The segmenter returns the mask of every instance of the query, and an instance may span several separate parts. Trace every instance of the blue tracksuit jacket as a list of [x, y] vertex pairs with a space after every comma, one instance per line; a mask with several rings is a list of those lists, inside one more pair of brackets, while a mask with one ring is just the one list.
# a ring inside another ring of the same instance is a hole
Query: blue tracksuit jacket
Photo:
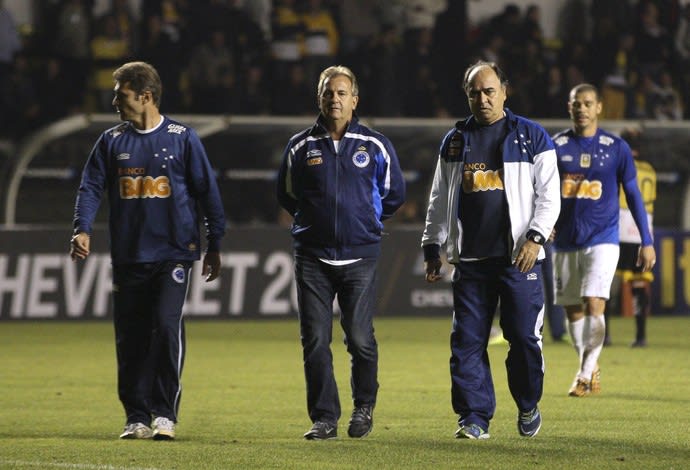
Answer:
[[286, 147], [278, 176], [277, 195], [279, 202], [294, 218], [292, 232], [296, 253], [336, 260], [376, 257], [380, 254], [380, 244], [384, 220], [392, 216], [405, 200], [405, 184], [396, 153], [390, 141], [383, 135], [366, 127], [354, 115], [337, 151], [320, 115], [315, 125], [293, 136]]

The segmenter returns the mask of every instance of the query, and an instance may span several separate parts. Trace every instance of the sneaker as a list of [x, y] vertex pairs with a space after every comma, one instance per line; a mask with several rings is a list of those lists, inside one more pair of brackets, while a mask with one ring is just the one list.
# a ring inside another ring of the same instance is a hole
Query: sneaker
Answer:
[[152, 429], [148, 426], [140, 422], [135, 423], [130, 423], [126, 425], [123, 432], [119, 437], [122, 439], [148, 439], [152, 437]]
[[357, 407], [353, 410], [351, 418], [349, 422], [348, 433], [349, 437], [354, 438], [359, 438], [367, 436], [373, 428], [373, 405], [365, 405], [360, 407]]
[[153, 422], [153, 436], [152, 436], [154, 440], [173, 440], [175, 437], [175, 423], [171, 420], [167, 418], [163, 417], [156, 417]]
[[580, 378], [581, 377], [576, 377], [576, 378], [568, 393], [569, 396], [574, 397], [582, 397], [588, 395], [590, 392], [590, 383], [588, 380]]
[[461, 438], [468, 439], [488, 439], [490, 436], [488, 432], [482, 429], [479, 425], [475, 424], [460, 424], [459, 429], [455, 433], [455, 437], [461, 439]]
[[647, 343], [645, 339], [638, 339], [631, 343], [630, 347], [635, 348], [643, 348], [647, 346]]
[[332, 439], [337, 437], [337, 427], [329, 423], [318, 421], [316, 421], [308, 432], [304, 434], [304, 438], [308, 440], [323, 440]]
[[590, 393], [595, 394], [599, 393], [601, 389], [601, 373], [598, 364], [592, 374], [590, 384]]
[[531, 410], [519, 413], [517, 423], [519, 434], [525, 437], [534, 437], [539, 432], [542, 421], [540, 412], [537, 406]]

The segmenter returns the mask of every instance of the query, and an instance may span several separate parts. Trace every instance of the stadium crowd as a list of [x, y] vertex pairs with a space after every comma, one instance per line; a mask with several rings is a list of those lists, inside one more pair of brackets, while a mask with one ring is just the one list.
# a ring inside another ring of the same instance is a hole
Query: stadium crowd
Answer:
[[682, 119], [690, 116], [690, 93], [680, 93], [690, 88], [690, 5], [682, 5], [680, 0], [568, 0], [563, 4], [557, 38], [544, 38], [538, 3], [523, 8], [509, 3], [479, 24], [469, 24], [466, 0], [142, 0], [135, 11], [128, 0], [111, 0], [106, 12], [94, 15], [94, 0], [59, 0], [36, 2], [35, 25], [18, 27], [0, 0], [0, 137], [17, 139], [39, 126], [75, 112], [112, 112], [112, 71], [116, 65], [131, 59], [148, 61], [158, 69], [166, 86], [162, 109], [167, 113], [282, 115], [313, 115], [316, 110], [314, 83], [323, 67], [341, 62], [356, 71], [367, 97], [358, 113], [370, 116], [411, 117], [442, 117], [467, 115], [467, 103], [458, 87], [461, 71], [478, 58], [498, 62], [511, 78], [508, 105], [514, 112], [536, 118], [565, 118], [567, 91], [584, 80], [600, 87], [606, 105], [605, 119]]

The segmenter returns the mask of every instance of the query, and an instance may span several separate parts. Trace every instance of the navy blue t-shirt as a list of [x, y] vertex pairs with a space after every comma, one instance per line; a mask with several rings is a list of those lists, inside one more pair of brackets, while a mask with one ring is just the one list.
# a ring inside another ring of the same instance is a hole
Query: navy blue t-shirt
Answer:
[[458, 209], [458, 215], [463, 228], [461, 259], [471, 259], [508, 256], [510, 252], [510, 228], [507, 201], [505, 196], [502, 151], [502, 145], [508, 131], [507, 120], [504, 118], [488, 126], [478, 126], [477, 129], [465, 134], [466, 144], [462, 183]]

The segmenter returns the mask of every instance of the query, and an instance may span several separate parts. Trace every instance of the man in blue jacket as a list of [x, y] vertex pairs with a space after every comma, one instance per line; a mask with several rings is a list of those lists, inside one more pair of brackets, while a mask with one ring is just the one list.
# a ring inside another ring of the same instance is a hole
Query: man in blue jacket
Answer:
[[220, 245], [225, 229], [224, 211], [214, 173], [202, 144], [194, 130], [159, 113], [162, 87], [158, 72], [145, 62], [130, 62], [117, 69], [113, 75], [115, 83], [113, 104], [124, 122], [102, 133], [92, 150], [85, 165], [76, 201], [70, 252], [72, 260], [85, 259], [90, 253], [90, 238], [96, 214], [104, 192], [108, 194], [111, 256], [113, 267], [114, 320], [118, 369], [118, 392], [126, 414], [126, 426], [120, 438], [168, 440], [174, 439], [181, 392], [180, 380], [185, 353], [185, 338], [182, 311], [193, 261], [200, 259], [201, 249], [199, 227], [203, 217], [206, 228], [207, 243], [202, 272], [208, 282], [218, 277], [220, 266]]
[[544, 304], [540, 262], [544, 257], [543, 246], [557, 219], [560, 207], [559, 182], [554, 146], [545, 130], [534, 122], [514, 114], [505, 107], [507, 79], [495, 63], [479, 61], [465, 71], [463, 83], [472, 116], [459, 122], [443, 138], [431, 190], [422, 242], [427, 283], [441, 280], [441, 246], [445, 245], [447, 259], [454, 267], [452, 278], [454, 309], [451, 345], [452, 406], [459, 417], [456, 438], [483, 439], [489, 438], [489, 424], [496, 406], [488, 354], [486, 350], [494, 314], [500, 299], [500, 326], [510, 346], [506, 362], [509, 389], [518, 408], [517, 426], [520, 436], [535, 437], [541, 426], [541, 415], [537, 405], [542, 395], [544, 368], [542, 352], [542, 335]]
[[376, 274], [384, 221], [393, 215], [405, 200], [405, 184], [396, 153], [390, 141], [383, 135], [361, 124], [355, 113], [359, 98], [356, 76], [345, 66], [331, 66], [321, 73], [317, 89], [320, 112], [315, 125], [293, 136], [286, 147], [278, 176], [277, 197], [281, 205], [294, 219], [291, 230], [294, 241], [295, 271], [300, 327], [307, 392], [308, 413], [313, 425], [304, 437], [309, 440], [335, 439], [341, 410], [333, 369], [331, 351], [333, 304], [337, 295], [347, 349], [352, 358], [351, 380], [354, 408], [349, 424], [348, 435], [355, 438], [364, 437], [371, 431], [378, 388], [377, 374], [378, 353], [373, 324], [376, 307]]

